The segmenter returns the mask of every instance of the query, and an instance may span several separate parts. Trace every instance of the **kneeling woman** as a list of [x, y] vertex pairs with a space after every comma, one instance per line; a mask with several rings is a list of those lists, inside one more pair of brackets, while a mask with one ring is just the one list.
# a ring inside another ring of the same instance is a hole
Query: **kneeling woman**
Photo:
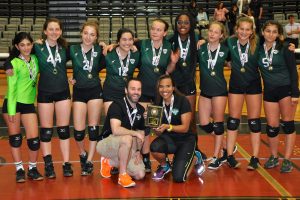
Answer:
[[14, 46], [11, 52], [9, 60], [11, 60], [8, 64], [14, 71], [14, 75], [7, 77], [7, 83], [8, 87], [6, 96], [4, 101], [2, 113], [5, 121], [8, 127], [9, 139], [10, 147], [11, 145], [12, 154], [16, 167], [16, 182], [25, 182], [25, 171], [22, 164], [21, 153], [22, 138], [20, 125], [21, 121], [25, 128], [27, 143], [29, 150], [29, 169], [27, 175], [29, 179], [36, 180], [43, 180], [42, 176], [38, 171], [36, 166], [37, 162], [38, 151], [40, 147], [40, 141], [38, 135], [38, 122], [34, 104], [36, 96], [36, 84], [38, 71], [39, 71], [37, 59], [35, 55], [31, 55], [31, 51], [33, 47], [33, 41], [29, 34], [20, 31], [15, 37], [13, 43]]
[[159, 162], [159, 166], [157, 170], [153, 175], [153, 180], [161, 180], [165, 175], [171, 171], [171, 165], [166, 159], [167, 154], [174, 154], [172, 173], [174, 182], [183, 182], [187, 179], [188, 175], [191, 171], [193, 164], [194, 153], [196, 145], [196, 136], [190, 131], [191, 111], [191, 107], [186, 97], [174, 93], [175, 86], [173, 81], [169, 75], [162, 75], [159, 79], [157, 85], [158, 98], [156, 101], [156, 105], [163, 106], [163, 114], [162, 123], [159, 127], [154, 129], [155, 133], [159, 136], [152, 142], [150, 147], [153, 157]]

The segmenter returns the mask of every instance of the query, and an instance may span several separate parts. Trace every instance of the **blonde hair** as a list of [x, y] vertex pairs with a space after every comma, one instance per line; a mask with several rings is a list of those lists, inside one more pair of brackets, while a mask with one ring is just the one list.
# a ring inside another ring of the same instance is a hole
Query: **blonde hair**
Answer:
[[218, 25], [220, 27], [221, 33], [222, 35], [223, 33], [223, 36], [220, 40], [221, 43], [227, 36], [227, 32], [225, 27], [224, 24], [223, 24], [220, 22], [216, 21], [212, 21], [212, 23], [211, 21], [208, 27], [208, 31], [212, 25]]
[[242, 17], [237, 20], [235, 31], [236, 30], [239, 28], [239, 27], [241, 23], [245, 22], [251, 24], [251, 28], [253, 32], [251, 36], [249, 38], [250, 46], [250, 50], [251, 54], [254, 54], [256, 49], [258, 38], [255, 32], [254, 28], [254, 24], [252, 19], [248, 17]]

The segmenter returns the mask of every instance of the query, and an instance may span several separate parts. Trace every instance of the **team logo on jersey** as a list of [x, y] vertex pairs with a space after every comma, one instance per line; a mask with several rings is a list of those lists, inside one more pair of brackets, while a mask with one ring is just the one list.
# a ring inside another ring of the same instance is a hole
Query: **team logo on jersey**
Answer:
[[137, 114], [136, 117], [138, 121], [141, 119], [141, 115], [139, 114]]
[[237, 47], [235, 46], [231, 47], [234, 49]]
[[93, 57], [97, 57], [98, 53], [99, 52], [93, 52], [93, 56], [92, 54]]
[[44, 48], [41, 48], [41, 51], [44, 51]]
[[180, 112], [179, 111], [177, 108], [173, 108], [172, 111], [173, 114], [176, 115]]
[[133, 64], [135, 63], [135, 59], [130, 59], [130, 63]]
[[280, 52], [277, 50], [272, 51], [275, 53], [273, 54], [278, 54]]
[[75, 55], [77, 58], [78, 53], [76, 51]]
[[169, 51], [167, 49], [163, 49], [163, 53], [165, 54]]
[[114, 64], [115, 60], [112, 60], [111, 63]]
[[201, 55], [204, 55], [205, 52], [202, 52]]
[[224, 56], [224, 52], [219, 52], [219, 56], [222, 57]]
[[148, 51], [149, 49], [150, 48], [146, 48], [145, 51]]

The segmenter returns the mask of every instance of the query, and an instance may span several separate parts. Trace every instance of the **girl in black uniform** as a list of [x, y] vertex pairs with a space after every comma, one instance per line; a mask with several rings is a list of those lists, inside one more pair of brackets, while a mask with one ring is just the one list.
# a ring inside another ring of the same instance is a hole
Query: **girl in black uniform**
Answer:
[[294, 119], [299, 97], [298, 78], [298, 74], [296, 69], [295, 54], [288, 49], [287, 45], [283, 44], [283, 27], [276, 21], [267, 21], [262, 28], [262, 33], [264, 37], [264, 42], [259, 51], [259, 65], [264, 84], [264, 108], [267, 120], [267, 126], [266, 131], [269, 138], [271, 156], [265, 164], [264, 167], [268, 169], [273, 168], [279, 165], [278, 154], [278, 142], [279, 124], [281, 124], [284, 133], [286, 134], [285, 139], [285, 148], [284, 159], [280, 168], [280, 172], [284, 173], [292, 171], [293, 165], [291, 161], [289, 160], [292, 154], [296, 136]]
[[173, 179], [176, 182], [185, 182], [192, 168], [194, 160], [194, 153], [196, 145], [196, 138], [195, 134], [191, 132], [190, 128], [191, 112], [191, 108], [187, 99], [183, 96], [178, 95], [174, 93], [175, 87], [174, 83], [169, 75], [162, 75], [157, 82], [157, 97], [156, 105], [163, 106], [163, 114], [162, 123], [159, 127], [154, 129], [154, 130], [159, 136], [152, 142], [150, 147], [153, 157], [159, 162], [159, 166], [156, 172], [153, 174], [152, 179], [157, 180], [163, 179], [165, 175], [171, 171], [171, 165], [166, 159], [167, 154], [174, 154], [172, 169]]
[[[73, 85], [73, 109], [74, 131], [74, 138], [80, 151], [81, 175], [90, 175], [93, 170], [93, 165], [92, 161], [96, 146], [96, 143], [98, 139], [101, 111], [103, 104], [101, 80], [100, 82], [99, 73], [101, 69], [101, 62], [104, 58], [102, 53], [102, 49], [96, 42], [99, 35], [99, 27], [97, 22], [89, 21], [83, 24], [81, 32], [82, 43], [70, 46], [70, 56], [72, 60], [73, 68], [73, 79], [70, 81]], [[86, 115], [88, 119], [89, 150], [87, 154], [85, 150], [84, 143], [86, 124]]]

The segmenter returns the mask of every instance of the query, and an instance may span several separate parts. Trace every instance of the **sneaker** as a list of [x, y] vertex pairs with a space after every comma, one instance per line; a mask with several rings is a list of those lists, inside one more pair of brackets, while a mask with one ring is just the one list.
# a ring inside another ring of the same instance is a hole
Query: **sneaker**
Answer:
[[282, 165], [280, 169], [280, 172], [283, 173], [287, 173], [292, 171], [293, 167], [293, 165], [291, 161], [287, 159], [284, 159], [282, 163]]
[[215, 170], [219, 168], [222, 164], [219, 160], [219, 159], [215, 157], [214, 156], [208, 166], [208, 169]]
[[240, 163], [238, 161], [237, 162], [234, 156], [232, 155], [231, 155], [227, 157], [227, 162], [230, 168], [237, 168], [242, 164]]
[[25, 181], [25, 170], [23, 169], [18, 169], [20, 170], [16, 171], [16, 182], [19, 183], [24, 183]]
[[87, 151], [85, 155], [79, 155], [80, 159], [81, 168], [83, 169], [88, 157]]
[[50, 163], [45, 163], [45, 175], [48, 179], [52, 179], [57, 177], [56, 176], [54, 169], [53, 163], [52, 162]]
[[135, 186], [136, 184], [132, 179], [127, 173], [123, 173], [125, 174], [120, 174], [118, 180], [118, 184], [119, 184], [124, 187], [126, 188]]
[[119, 174], [119, 171], [117, 167], [112, 167], [111, 171], [110, 172], [111, 175], [114, 175]]
[[153, 174], [152, 179], [156, 180], [160, 180], [164, 178], [165, 175], [171, 171], [170, 164], [168, 163], [167, 162], [166, 166], [163, 166], [159, 165], [156, 172]]
[[205, 171], [205, 164], [203, 163], [199, 164], [196, 164], [195, 167], [196, 172], [198, 176], [201, 176]]
[[[222, 157], [219, 158], [219, 160], [222, 164], [223, 163], [227, 162], [227, 158], [228, 154], [227, 153], [227, 149], [223, 148], [222, 151]], [[233, 154], [235, 154], [237, 151], [237, 146], [235, 145], [233, 150]]]
[[65, 177], [69, 177], [73, 176], [73, 172], [71, 163], [67, 162], [65, 162], [63, 166], [63, 174]]
[[203, 159], [201, 154], [200, 151], [196, 150], [195, 151], [195, 155], [197, 159], [196, 163], [194, 164], [196, 165], [198, 165], [201, 164], [199, 165], [203, 164]]
[[149, 158], [145, 158], [144, 157], [143, 162], [145, 166], [145, 172], [147, 173], [151, 173], [151, 162]]
[[279, 161], [277, 157], [276, 159], [272, 154], [270, 157], [264, 165], [264, 168], [269, 169], [273, 168], [279, 165]]
[[93, 171], [93, 163], [89, 161], [87, 161], [84, 165], [82, 169], [81, 174], [83, 176], [91, 175]]
[[100, 172], [101, 176], [105, 178], [109, 178], [111, 177], [111, 173], [110, 172], [112, 168], [112, 167], [109, 163], [109, 159], [105, 158], [106, 157], [101, 157], [101, 167]]
[[248, 170], [254, 170], [258, 168], [260, 164], [259, 161], [259, 159], [253, 156], [252, 156], [249, 163], [247, 167]]
[[39, 173], [36, 167], [31, 168], [33, 169], [28, 170], [27, 176], [28, 178], [36, 181], [43, 180], [43, 176]]

